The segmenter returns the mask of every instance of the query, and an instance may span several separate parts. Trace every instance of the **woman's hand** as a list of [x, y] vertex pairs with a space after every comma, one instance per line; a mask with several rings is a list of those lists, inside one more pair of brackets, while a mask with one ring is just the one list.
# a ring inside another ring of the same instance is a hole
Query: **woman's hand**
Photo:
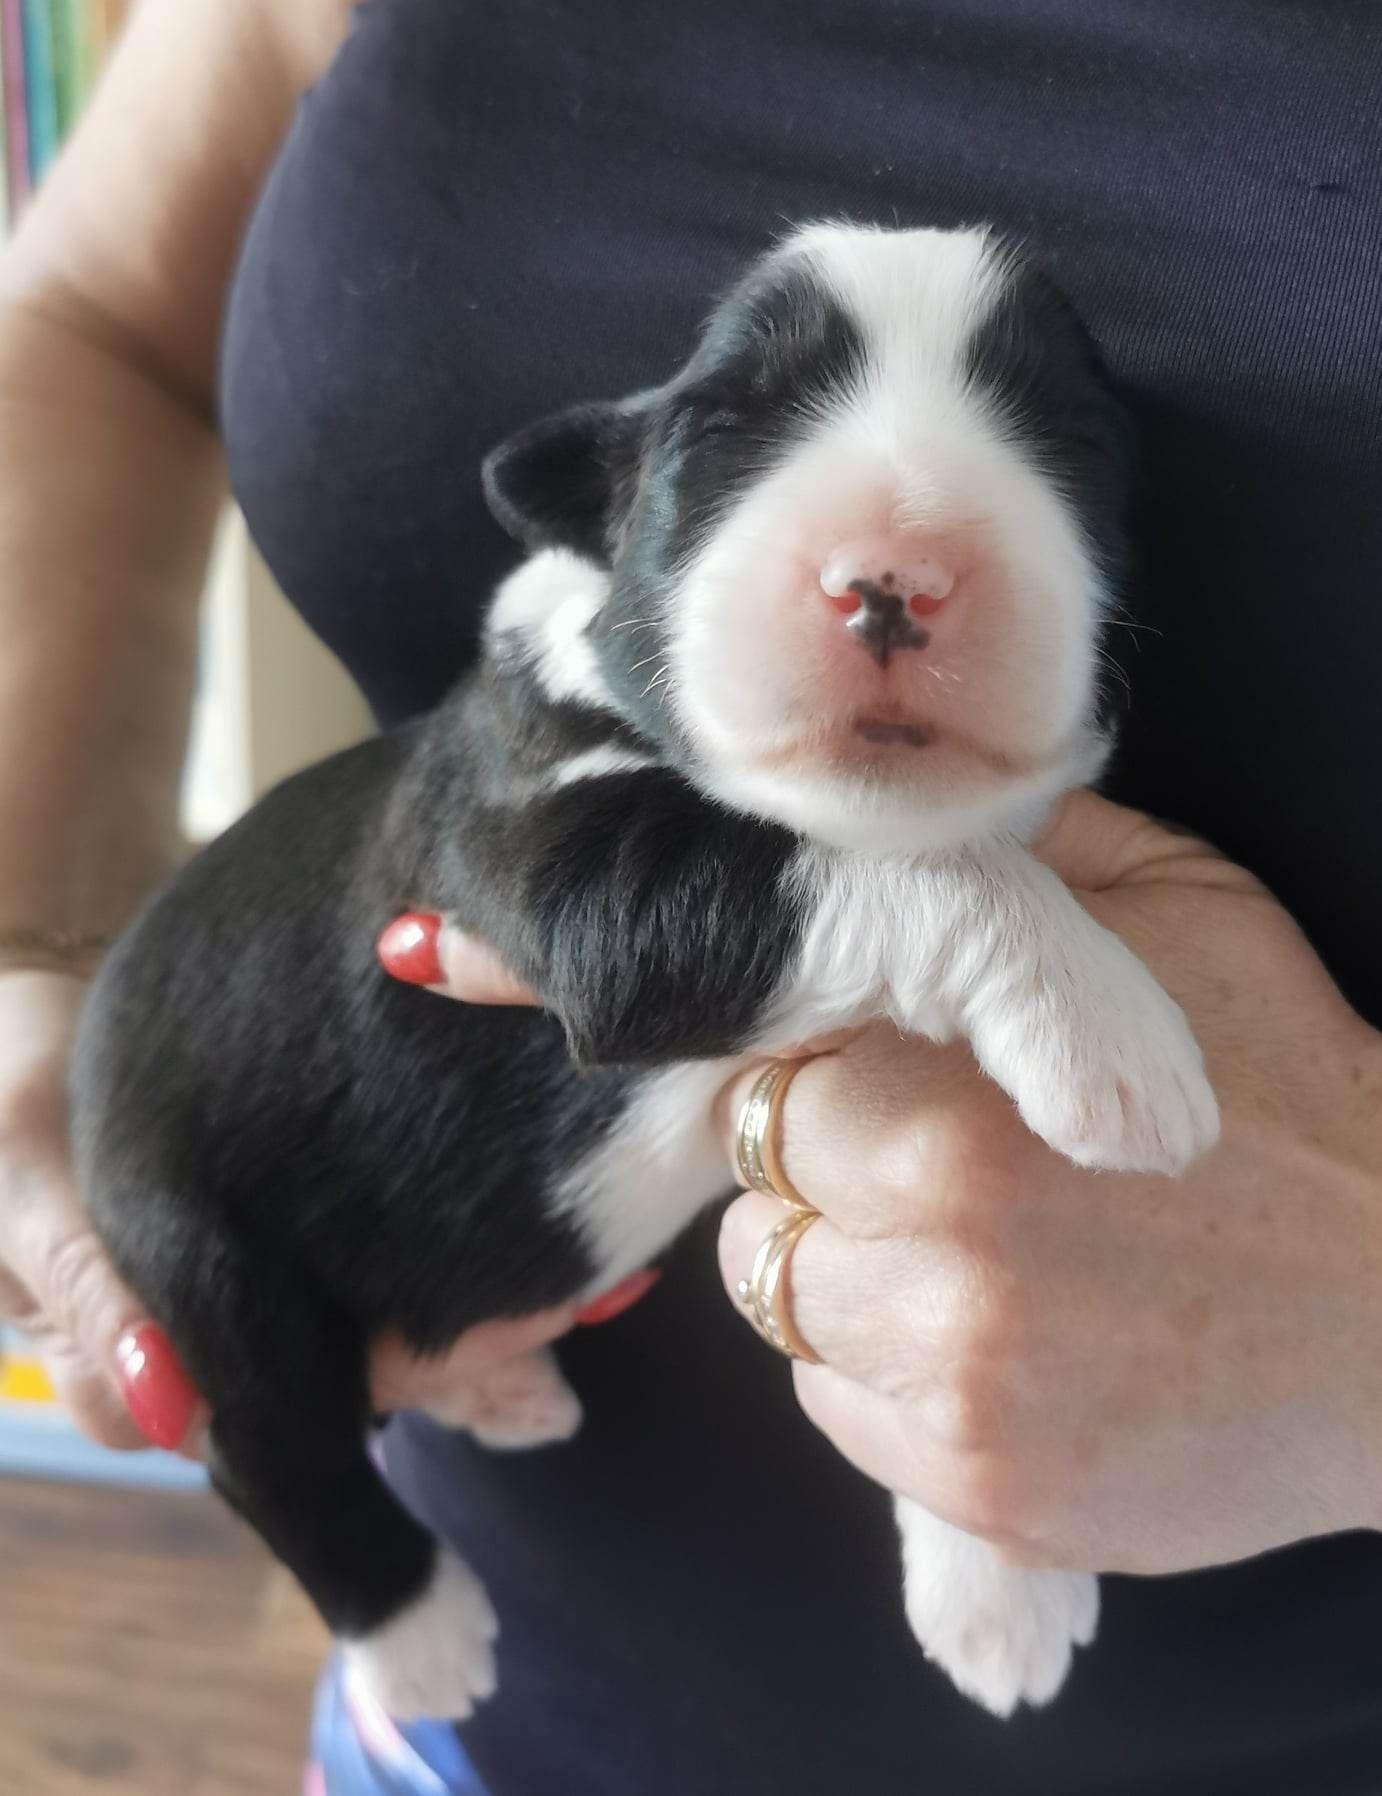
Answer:
[[[1029, 1565], [1154, 1573], [1224, 1562], [1315, 1534], [1382, 1524], [1382, 1039], [1350, 1010], [1293, 922], [1250, 876], [1203, 844], [1086, 793], [1068, 800], [1039, 849], [1098, 919], [1130, 944], [1185, 1007], [1203, 1048], [1224, 1116], [1221, 1143], [1181, 1181], [1080, 1172], [1028, 1134], [1004, 1093], [981, 1075], [962, 1044], [939, 1048], [878, 1023], [813, 1061], [794, 1078], [783, 1107], [783, 1165], [798, 1189], [824, 1213], [795, 1247], [789, 1295], [797, 1327], [827, 1363], [793, 1367], [798, 1397], [809, 1416], [859, 1468]], [[532, 1001], [482, 946], [444, 929], [436, 942], [433, 988], [482, 1003]], [[720, 1242], [724, 1282], [733, 1293], [782, 1207], [751, 1192], [727, 1210]], [[726, 1138], [758, 1069], [752, 1067], [722, 1097]]]
[[[1085, 793], [1068, 800], [1039, 850], [1099, 920], [1126, 940], [1185, 1007], [1205, 1053], [1224, 1117], [1221, 1143], [1181, 1180], [1080, 1172], [1025, 1131], [1005, 1093], [980, 1075], [963, 1044], [939, 1048], [878, 1023], [810, 1063], [794, 1078], [783, 1108], [782, 1161], [798, 1189], [824, 1213], [795, 1247], [789, 1295], [797, 1327], [826, 1363], [793, 1367], [798, 1397], [809, 1416], [864, 1471], [1029, 1565], [1158, 1573], [1231, 1560], [1315, 1534], [1382, 1523], [1382, 1039], [1349, 1009], [1291, 919], [1248, 874], [1200, 843]], [[422, 930], [435, 955], [413, 969], [418, 982], [481, 1003], [532, 1001], [479, 943]], [[733, 1293], [782, 1206], [748, 1193], [727, 1210], [721, 1238], [722, 1272]], [[758, 1068], [750, 1068], [722, 1098], [726, 1137]]]
[[[155, 1444], [197, 1456], [207, 1415], [162, 1335], [112, 1268], [89, 1224], [74, 1182], [67, 1140], [66, 1069], [85, 982], [63, 972], [0, 971], [0, 1320], [21, 1328], [41, 1358], [60, 1398], [80, 1428], [100, 1444], [123, 1449]], [[438, 1405], [460, 1414], [467, 1390], [485, 1386], [496, 1367], [552, 1340], [572, 1326], [575, 1311], [566, 1306], [516, 1321], [496, 1321], [468, 1331], [445, 1355], [420, 1361], [393, 1335], [376, 1342], [371, 1363], [372, 1398], [377, 1410]]]
[[[79, 1426], [96, 1441], [117, 1448], [145, 1444], [121, 1397], [119, 1347], [144, 1320], [137, 1300], [117, 1278], [88, 1223], [73, 1182], [66, 1136], [66, 1066], [85, 983], [65, 973], [17, 970], [0, 973], [0, 1319], [22, 1329], [40, 1355], [59, 1396]], [[181, 1436], [190, 1421], [190, 1406], [183, 1400]], [[176, 1405], [169, 1409], [169, 1428], [176, 1427]]]
[[[785, 1094], [781, 1144], [784, 1171], [824, 1216], [801, 1236], [791, 1262], [791, 1315], [825, 1364], [793, 1366], [797, 1395], [808, 1416], [865, 1472], [1028, 1565], [1159, 1573], [1232, 1560], [1315, 1534], [1382, 1524], [1382, 1040], [1349, 1009], [1292, 921], [1248, 875], [1200, 844], [1087, 794], [1070, 800], [1040, 851], [1100, 921], [1126, 939], [1188, 1011], [1223, 1109], [1222, 1142], [1181, 1180], [1080, 1172], [1025, 1131], [1004, 1093], [980, 1075], [962, 1044], [939, 1049], [878, 1024], [804, 1067]], [[732, 1293], [782, 1206], [750, 1193], [728, 1209], [720, 1241], [723, 1276]], [[725, 1097], [727, 1137], [753, 1071]]]

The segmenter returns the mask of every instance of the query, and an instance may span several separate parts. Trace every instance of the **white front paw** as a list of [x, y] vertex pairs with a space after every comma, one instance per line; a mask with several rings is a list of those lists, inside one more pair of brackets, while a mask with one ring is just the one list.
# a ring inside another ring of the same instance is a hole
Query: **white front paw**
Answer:
[[1018, 995], [983, 1018], [970, 1037], [980, 1063], [1013, 1097], [1026, 1125], [1050, 1145], [1078, 1165], [1115, 1171], [1177, 1174], [1216, 1142], [1219, 1132], [1219, 1112], [1199, 1048], [1183, 1012], [1137, 959], [1110, 935], [1107, 950], [1077, 972]]
[[368, 1698], [395, 1720], [427, 1718], [462, 1720], [471, 1714], [476, 1703], [492, 1695], [497, 1685], [493, 1646], [499, 1624], [481, 1582], [456, 1555], [441, 1549], [433, 1579], [423, 1593], [386, 1624], [365, 1637], [345, 1643], [343, 1651], [348, 1674]]
[[1076, 1647], [1088, 1645], [1095, 1635], [1099, 1609], [1098, 1583], [1093, 1574], [1026, 1570], [1005, 1566], [988, 1545], [934, 1518], [904, 1498], [895, 1504], [903, 1543], [906, 1611], [911, 1628], [928, 1659], [946, 1673], [961, 1692], [999, 1718], [1009, 1717], [1022, 1702], [1036, 1707], [1051, 1701], [1066, 1680]]

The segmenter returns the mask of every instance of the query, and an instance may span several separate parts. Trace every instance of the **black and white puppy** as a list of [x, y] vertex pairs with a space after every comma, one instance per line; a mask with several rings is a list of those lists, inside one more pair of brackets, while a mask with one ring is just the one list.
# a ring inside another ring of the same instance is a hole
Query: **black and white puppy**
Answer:
[[[495, 514], [533, 553], [493, 601], [482, 664], [429, 719], [334, 758], [279, 787], [166, 888], [112, 953], [93, 992], [77, 1054], [74, 1098], [81, 1175], [93, 1215], [122, 1271], [171, 1335], [211, 1408], [214, 1481], [300, 1579], [381, 1703], [394, 1714], [463, 1714], [493, 1687], [493, 1617], [478, 1580], [396, 1504], [367, 1454], [366, 1342], [388, 1326], [429, 1352], [476, 1323], [599, 1291], [652, 1259], [727, 1182], [708, 1107], [734, 1063], [882, 1013], [932, 1039], [962, 1036], [1038, 1135], [1082, 1166], [1175, 1173], [1216, 1137], [1217, 1110], [1184, 1016], [1145, 970], [1023, 847], [1057, 795], [1094, 777], [1107, 751], [1097, 645], [1122, 567], [1127, 428], [1081, 325], [1046, 278], [980, 230], [895, 232], [823, 224], [801, 231], [765, 259], [718, 308], [690, 362], [664, 388], [559, 415], [506, 442], [484, 470]], [[994, 1713], [1050, 1698], [1097, 1621], [1094, 1577], [1009, 1569], [984, 1545], [898, 1499], [908, 1615], [924, 1650]], [[403, 909], [441, 910], [489, 941], [545, 1001], [545, 1014], [449, 1005], [384, 977], [372, 955], [378, 929]], [[550, 1355], [534, 1355], [453, 1417], [500, 1444], [569, 1434], [580, 1414]]]

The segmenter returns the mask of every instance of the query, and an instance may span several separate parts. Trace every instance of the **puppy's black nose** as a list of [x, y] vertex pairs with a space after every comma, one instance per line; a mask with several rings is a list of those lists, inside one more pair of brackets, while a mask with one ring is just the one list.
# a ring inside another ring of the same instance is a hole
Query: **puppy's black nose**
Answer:
[[881, 668], [886, 668], [895, 650], [925, 648], [931, 640], [931, 622], [948, 607], [955, 580], [951, 570], [938, 556], [938, 540], [916, 532], [892, 532], [842, 543], [822, 567], [819, 581], [835, 612], [845, 620], [845, 629], [868, 651]]
[[858, 608], [846, 615], [845, 629], [873, 657], [880, 667], [886, 667], [895, 651], [905, 649], [924, 649], [930, 641], [930, 633], [919, 625], [908, 611], [901, 594], [872, 580], [855, 579], [847, 590], [859, 600]]

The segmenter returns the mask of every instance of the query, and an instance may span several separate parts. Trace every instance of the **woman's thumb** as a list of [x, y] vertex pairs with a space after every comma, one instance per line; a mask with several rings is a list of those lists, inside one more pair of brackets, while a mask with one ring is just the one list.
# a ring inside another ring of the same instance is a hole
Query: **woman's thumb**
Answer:
[[1232, 865], [1196, 835], [1167, 826], [1141, 811], [1117, 804], [1093, 792], [1083, 789], [1065, 797], [1033, 845], [1033, 853], [1076, 891], [1097, 892], [1154, 877], [1174, 869], [1177, 879], [1185, 880], [1189, 862], [1199, 863], [1218, 874]]

